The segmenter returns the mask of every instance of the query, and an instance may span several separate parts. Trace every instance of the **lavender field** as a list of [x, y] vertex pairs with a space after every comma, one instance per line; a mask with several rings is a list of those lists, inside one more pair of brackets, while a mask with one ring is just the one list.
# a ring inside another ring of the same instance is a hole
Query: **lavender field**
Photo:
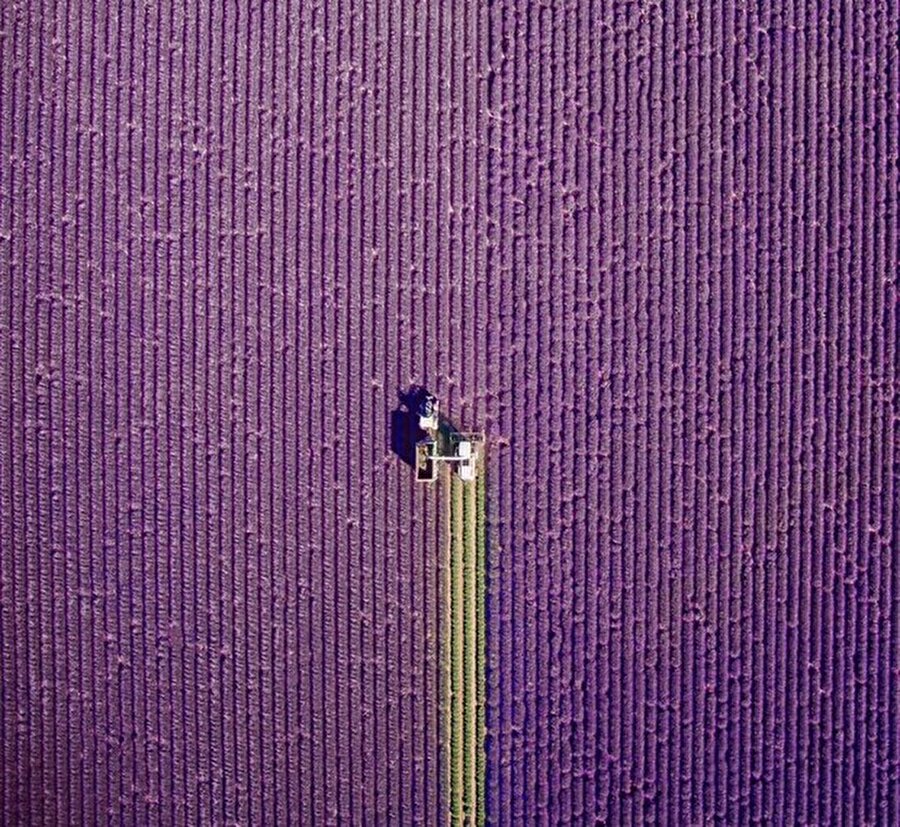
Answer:
[[491, 824], [900, 824], [900, 302], [898, 298], [898, 9], [892, 2], [819, 0], [710, 4], [695, 0], [428, 0], [230, 0], [224, 3], [0, 0], [0, 824], [444, 824], [449, 814], [444, 690], [446, 537], [444, 502], [398, 457], [394, 424], [409, 386], [424, 384], [459, 423], [488, 434], [485, 814]]

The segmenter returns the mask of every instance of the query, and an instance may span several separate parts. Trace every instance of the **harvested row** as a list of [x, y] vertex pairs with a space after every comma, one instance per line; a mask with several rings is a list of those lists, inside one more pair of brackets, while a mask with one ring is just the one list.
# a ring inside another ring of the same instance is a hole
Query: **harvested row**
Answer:
[[464, 483], [450, 472], [447, 484], [448, 555], [447, 578], [447, 695], [449, 810], [451, 824], [483, 824], [485, 819], [484, 800], [484, 706], [484, 648], [485, 644], [484, 573], [487, 530], [485, 522], [485, 484], [482, 461], [476, 483]]

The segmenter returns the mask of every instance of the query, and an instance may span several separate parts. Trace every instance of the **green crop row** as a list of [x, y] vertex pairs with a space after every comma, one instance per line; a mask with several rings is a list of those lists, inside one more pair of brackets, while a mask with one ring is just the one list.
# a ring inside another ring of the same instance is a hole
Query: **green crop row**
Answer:
[[486, 631], [486, 563], [487, 527], [485, 497], [486, 485], [486, 463], [483, 464], [477, 483], [477, 512], [476, 527], [477, 553], [476, 564], [477, 636], [477, 721], [476, 725], [478, 742], [476, 778], [476, 823], [480, 825], [485, 823], [485, 766], [486, 758], [484, 748], [486, 690], [485, 679]]
[[475, 533], [474, 521], [475, 517], [472, 500], [472, 486], [465, 486], [463, 494], [463, 573], [464, 594], [463, 651], [465, 667], [464, 698], [464, 729], [466, 737], [465, 759], [464, 763], [466, 792], [466, 804], [465, 808], [467, 823], [474, 823], [476, 801], [474, 780], [476, 768], [473, 763], [473, 754], [477, 749], [477, 738], [472, 710], [477, 680], [473, 680], [477, 646], [477, 627], [474, 622], [476, 606], [472, 603], [477, 599], [476, 591], [473, 587], [475, 562], [473, 553]]
[[485, 575], [484, 571], [486, 538], [485, 515], [485, 483], [480, 477], [474, 486], [451, 477], [449, 481], [449, 504], [447, 512], [449, 524], [448, 575], [449, 676], [447, 680], [449, 733], [449, 804], [451, 824], [484, 824], [485, 766], [484, 745], [485, 679], [484, 675], [485, 647]]
[[457, 589], [458, 567], [458, 552], [461, 539], [458, 529], [457, 486], [455, 479], [451, 475], [450, 482], [450, 507], [449, 511], [450, 527], [449, 571], [448, 586], [450, 605], [450, 692], [449, 704], [450, 718], [450, 796], [451, 818], [454, 823], [462, 822], [463, 815], [463, 803], [462, 784], [464, 779], [460, 777], [459, 764], [461, 753], [465, 747], [461, 725], [459, 705], [463, 695], [463, 688], [460, 684], [459, 677], [463, 668], [461, 646], [461, 607]]

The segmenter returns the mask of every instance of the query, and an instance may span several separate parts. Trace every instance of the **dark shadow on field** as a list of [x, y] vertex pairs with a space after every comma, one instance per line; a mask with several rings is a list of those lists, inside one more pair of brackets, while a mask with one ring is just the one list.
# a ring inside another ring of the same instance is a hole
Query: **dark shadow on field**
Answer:
[[417, 414], [419, 402], [425, 392], [423, 387], [416, 385], [398, 393], [399, 405], [391, 414], [391, 449], [400, 459], [411, 467], [415, 467], [415, 444], [421, 436], [418, 425]]

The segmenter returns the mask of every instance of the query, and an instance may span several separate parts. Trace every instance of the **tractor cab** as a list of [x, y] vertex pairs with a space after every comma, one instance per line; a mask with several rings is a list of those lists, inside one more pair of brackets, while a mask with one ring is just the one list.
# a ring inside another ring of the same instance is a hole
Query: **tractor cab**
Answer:
[[433, 435], [439, 429], [440, 419], [439, 406], [437, 398], [433, 394], [427, 393], [423, 393], [420, 399], [418, 407], [418, 424], [420, 429], [425, 432]]

